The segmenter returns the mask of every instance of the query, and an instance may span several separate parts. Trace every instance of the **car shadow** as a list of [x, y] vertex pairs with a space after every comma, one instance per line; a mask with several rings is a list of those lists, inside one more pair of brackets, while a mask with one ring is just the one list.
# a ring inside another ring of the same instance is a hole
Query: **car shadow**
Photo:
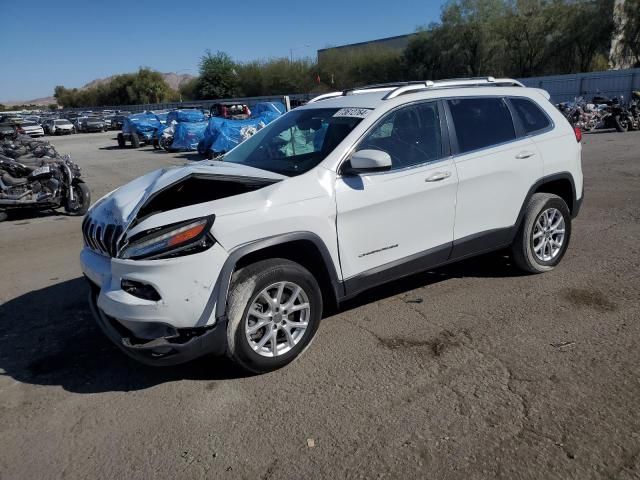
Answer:
[[61, 220], [70, 216], [61, 207], [59, 210], [49, 209], [36, 209], [20, 208], [18, 209], [12, 209], [7, 211], [8, 217], [3, 223], [20, 222], [19, 225], [31, 223], [29, 221], [41, 218], [55, 217], [56, 220]]
[[128, 148], [132, 148], [128, 145], [124, 148], [122, 148], [117, 145], [113, 145], [109, 146], [99, 147], [99, 150], [122, 150]]
[[204, 357], [186, 365], [160, 368], [145, 366], [130, 359], [114, 346], [102, 333], [92, 317], [87, 300], [90, 289], [83, 278], [77, 278], [27, 293], [0, 305], [0, 336], [3, 345], [0, 354], [0, 375], [8, 376], [19, 382], [40, 385], [56, 385], [75, 393], [97, 393], [113, 391], [128, 391], [145, 389], [162, 383], [186, 379], [216, 380], [246, 377], [245, 373], [225, 358]]
[[196, 152], [175, 152], [175, 158], [183, 159], [185, 160], [197, 162], [202, 161], [207, 159], [202, 155]]
[[[367, 304], [405, 293], [440, 282], [455, 278], [473, 277], [480, 278], [506, 278], [527, 275], [513, 266], [510, 256], [504, 251], [498, 251], [471, 258], [438, 268], [417, 273], [389, 283], [370, 289], [343, 303], [336, 313], [351, 310]], [[410, 302], [420, 303], [427, 300], [417, 296], [406, 299]]]
[[[0, 336], [3, 346], [0, 352], [0, 374], [28, 384], [51, 386], [60, 386], [70, 392], [89, 394], [116, 391], [132, 391], [146, 389], [162, 383], [184, 380], [223, 380], [243, 378], [249, 375], [224, 357], [204, 357], [183, 365], [159, 368], [142, 365], [127, 357], [104, 336], [93, 319], [88, 303], [89, 288], [84, 278], [76, 278], [30, 292], [10, 300], [0, 306]], [[352, 310], [366, 304], [453, 278], [462, 277], [507, 277], [519, 275], [505, 255], [498, 253], [464, 261], [457, 264], [418, 274], [370, 290], [342, 305], [336, 313]], [[416, 297], [406, 301], [424, 301]]]

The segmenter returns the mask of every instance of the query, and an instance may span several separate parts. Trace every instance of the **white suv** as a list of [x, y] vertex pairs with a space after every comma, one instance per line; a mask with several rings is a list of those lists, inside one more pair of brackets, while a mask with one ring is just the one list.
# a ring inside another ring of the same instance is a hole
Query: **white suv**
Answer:
[[572, 218], [579, 212], [583, 189], [580, 136], [549, 101], [546, 91], [525, 88], [516, 80], [487, 78], [385, 85], [323, 95], [279, 118], [225, 155], [222, 161], [210, 161], [148, 173], [102, 198], [89, 211], [83, 223], [85, 246], [81, 254], [82, 269], [92, 285], [91, 307], [101, 328], [124, 352], [145, 363], [164, 365], [183, 362], [207, 353], [226, 354], [250, 371], [263, 372], [285, 365], [301, 353], [313, 339], [326, 306], [335, 305], [371, 287], [427, 269], [509, 246], [516, 266], [533, 273], [549, 271], [559, 263], [569, 245]]

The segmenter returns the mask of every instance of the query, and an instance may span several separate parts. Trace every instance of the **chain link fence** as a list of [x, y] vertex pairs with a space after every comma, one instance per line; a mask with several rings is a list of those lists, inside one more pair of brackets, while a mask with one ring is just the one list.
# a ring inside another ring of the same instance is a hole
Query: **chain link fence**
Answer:
[[632, 91], [640, 91], [640, 68], [635, 69], [617, 70], [576, 74], [534, 77], [517, 79], [528, 87], [540, 88], [549, 92], [553, 103], [572, 101], [577, 97], [584, 97], [587, 101], [596, 95], [612, 97], [624, 97], [625, 103], [630, 97]]

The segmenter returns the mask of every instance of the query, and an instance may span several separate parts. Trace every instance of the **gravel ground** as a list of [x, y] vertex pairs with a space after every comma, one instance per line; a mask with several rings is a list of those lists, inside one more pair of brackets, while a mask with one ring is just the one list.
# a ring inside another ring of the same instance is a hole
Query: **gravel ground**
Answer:
[[[260, 376], [245, 376], [224, 359], [206, 358], [176, 368], [153, 369], [128, 360], [100, 334], [91, 317], [79, 265], [81, 219], [54, 214], [15, 218], [0, 224], [0, 446], [0, 479], [86, 478], [400, 478], [469, 479], [492, 478], [625, 479], [640, 478], [640, 268], [640, 133], [605, 132], [584, 136], [585, 205], [574, 226], [571, 246], [559, 268], [545, 275], [522, 276], [510, 266], [508, 257], [496, 253], [419, 275], [368, 292], [323, 321], [316, 339], [304, 356], [283, 370]], [[115, 148], [114, 133], [77, 135], [53, 140], [61, 152], [71, 152], [81, 167], [95, 199], [128, 180], [155, 168], [190, 161], [190, 155]]]

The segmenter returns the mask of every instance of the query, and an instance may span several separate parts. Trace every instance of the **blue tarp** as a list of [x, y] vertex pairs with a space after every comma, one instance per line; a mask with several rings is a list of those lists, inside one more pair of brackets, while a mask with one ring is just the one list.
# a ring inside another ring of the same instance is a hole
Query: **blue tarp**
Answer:
[[200, 122], [205, 121], [205, 117], [203, 112], [199, 110], [193, 109], [188, 109], [184, 110], [174, 110], [168, 113], [167, 118], [167, 124], [169, 124], [173, 121], [180, 122]]
[[136, 133], [149, 139], [153, 134], [155, 130], [159, 129], [162, 125], [156, 114], [142, 113], [128, 116], [124, 120], [122, 128], [122, 132], [127, 134]]
[[175, 130], [172, 144], [171, 145], [171, 150], [180, 150], [185, 151], [196, 150], [200, 141], [204, 138], [205, 131], [209, 122], [203, 121], [201, 122], [180, 122], [175, 125]]
[[215, 155], [227, 152], [237, 145], [251, 136], [256, 132], [280, 116], [280, 114], [265, 110], [261, 114], [246, 120], [234, 120], [217, 117], [211, 117], [204, 133], [204, 138], [198, 147], [199, 153], [204, 154], [208, 151], [212, 151]]
[[254, 118], [259, 116], [266, 111], [274, 113], [281, 115], [285, 113], [285, 105], [281, 102], [261, 102], [256, 104], [251, 108], [252, 116]]

